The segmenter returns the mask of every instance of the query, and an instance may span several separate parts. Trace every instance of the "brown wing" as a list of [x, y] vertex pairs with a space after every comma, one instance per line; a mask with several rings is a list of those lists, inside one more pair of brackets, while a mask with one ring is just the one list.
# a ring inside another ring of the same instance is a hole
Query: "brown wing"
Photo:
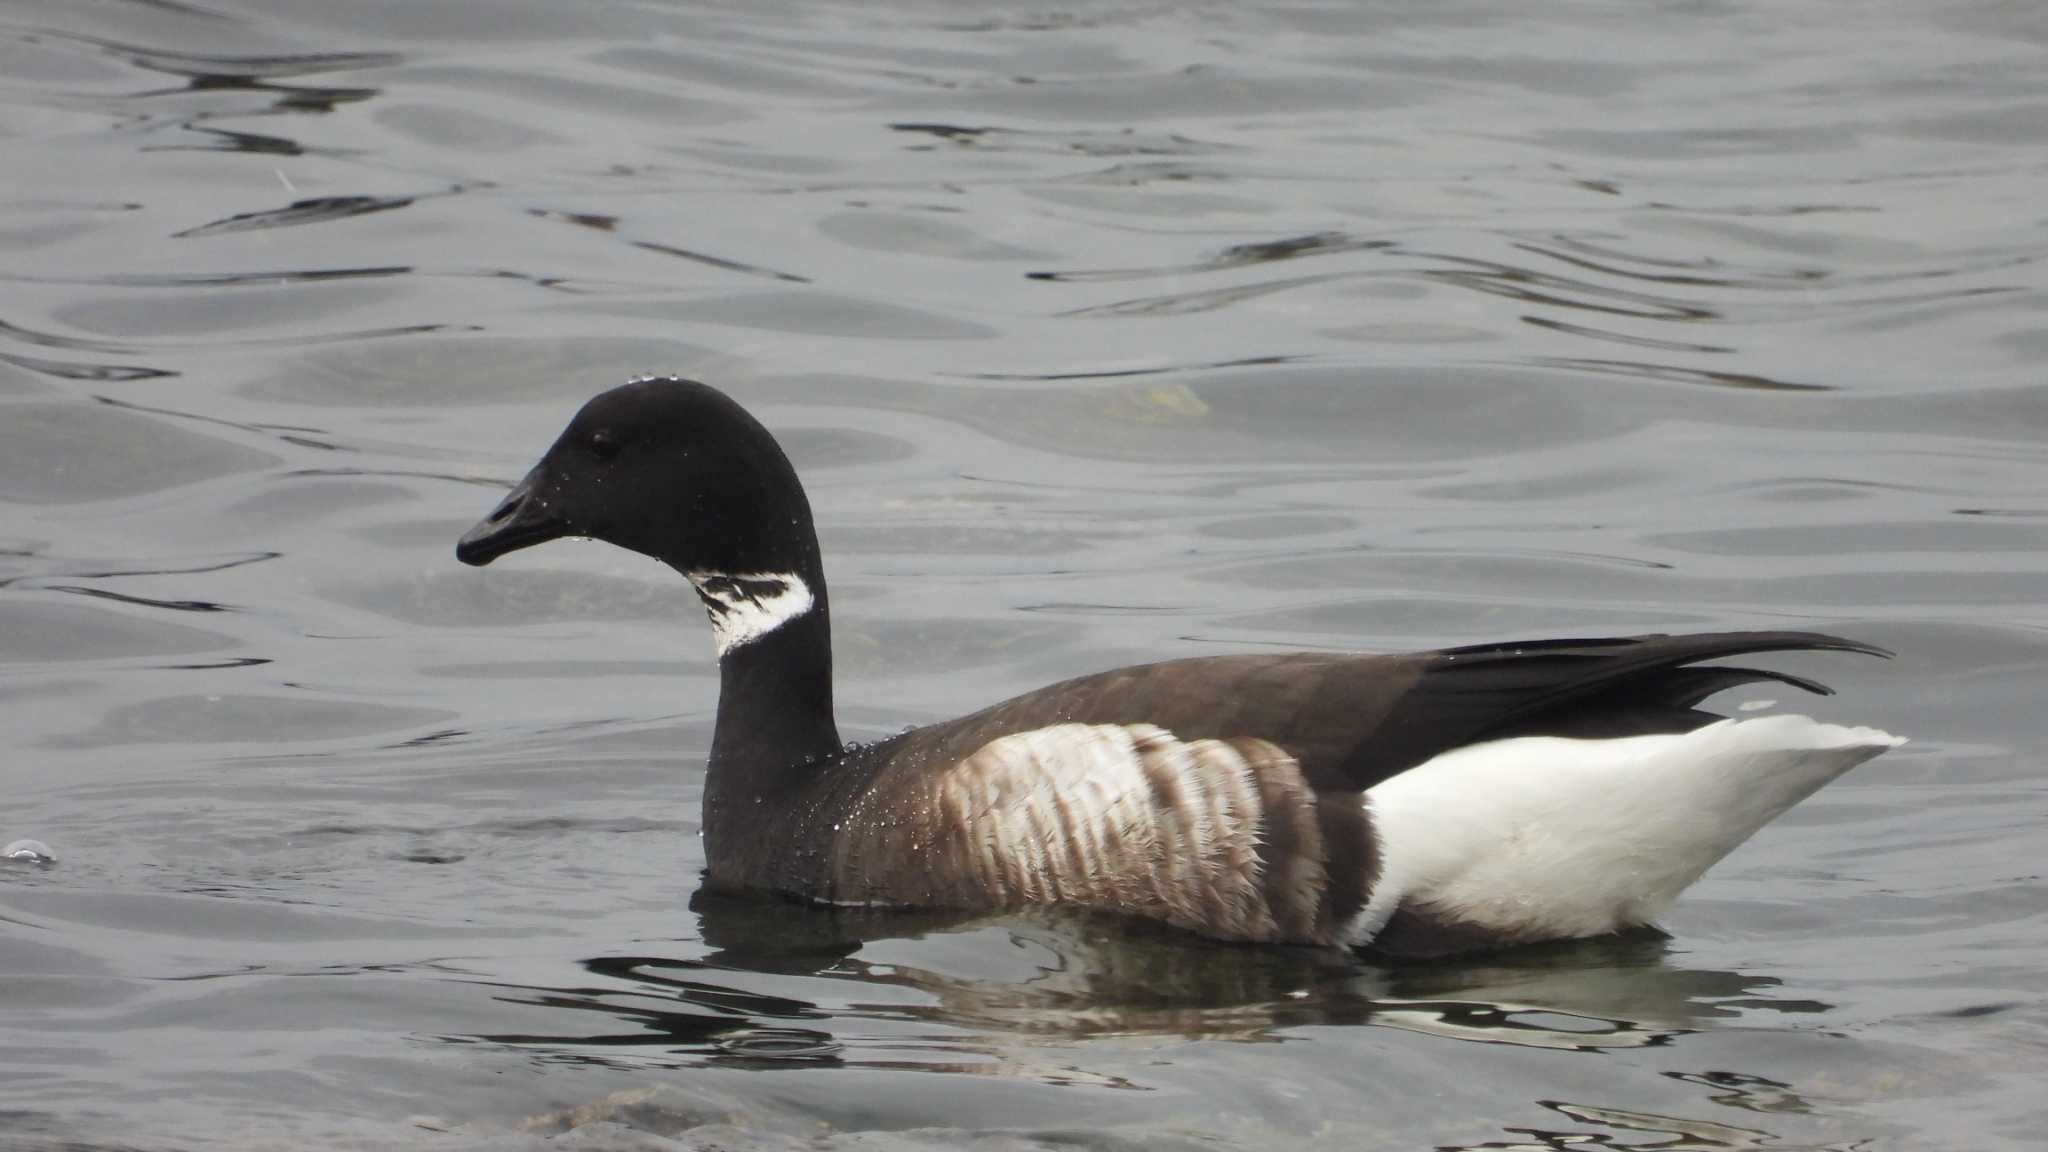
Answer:
[[1329, 887], [1316, 801], [1292, 758], [1265, 740], [1185, 740], [1155, 726], [1064, 724], [1004, 735], [933, 775], [907, 840], [900, 827], [845, 827], [833, 900], [986, 909], [1059, 904], [1143, 916], [1220, 938], [1249, 941], [1328, 942], [1323, 905]]
[[1271, 741], [1295, 757], [1316, 791], [1360, 791], [1442, 752], [1471, 742], [1514, 735], [1598, 735], [1687, 731], [1718, 718], [1694, 707], [1713, 692], [1746, 683], [1770, 680], [1825, 694], [1826, 687], [1795, 676], [1762, 669], [1690, 666], [1701, 661], [1775, 650], [1828, 649], [1887, 655], [1882, 649], [1835, 637], [1801, 632], [1727, 633], [1522, 642], [1397, 655], [1298, 654], [1199, 658], [1126, 668], [1051, 685], [962, 718], [902, 737], [904, 751], [950, 765], [1002, 735], [1061, 723], [1158, 725], [1185, 739], [1249, 737]]

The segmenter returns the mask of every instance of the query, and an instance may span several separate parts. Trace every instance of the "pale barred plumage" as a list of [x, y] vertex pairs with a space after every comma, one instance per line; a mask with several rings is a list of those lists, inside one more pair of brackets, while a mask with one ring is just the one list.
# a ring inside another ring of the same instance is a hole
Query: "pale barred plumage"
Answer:
[[[1156, 726], [1066, 724], [1016, 733], [991, 742], [933, 780], [938, 833], [963, 845], [959, 879], [986, 907], [1057, 903], [1132, 913], [1232, 939], [1267, 941], [1313, 939], [1324, 886], [1324, 861], [1313, 798], [1294, 760], [1270, 742], [1255, 739], [1182, 741]], [[1286, 844], [1285, 856], [1274, 858], [1273, 844]]]

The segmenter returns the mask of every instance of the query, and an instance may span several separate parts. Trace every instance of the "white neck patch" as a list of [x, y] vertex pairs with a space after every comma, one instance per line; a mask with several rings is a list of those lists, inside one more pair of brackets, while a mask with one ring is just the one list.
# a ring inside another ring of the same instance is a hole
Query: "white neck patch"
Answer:
[[716, 652], [722, 658], [732, 650], [757, 639], [810, 611], [815, 602], [812, 592], [801, 578], [791, 573], [729, 573], [695, 569], [686, 575], [704, 602], [713, 628]]

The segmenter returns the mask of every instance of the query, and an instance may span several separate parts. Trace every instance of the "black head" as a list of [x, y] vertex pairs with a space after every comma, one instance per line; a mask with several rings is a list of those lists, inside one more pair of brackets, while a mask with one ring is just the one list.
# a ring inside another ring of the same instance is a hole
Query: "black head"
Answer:
[[792, 465], [766, 429], [728, 396], [702, 383], [675, 378], [647, 378], [608, 390], [587, 402], [548, 451], [496, 509], [461, 538], [455, 553], [462, 562], [480, 566], [512, 551], [564, 536], [595, 538], [663, 560], [681, 571], [817, 573], [817, 553], [809, 508]]

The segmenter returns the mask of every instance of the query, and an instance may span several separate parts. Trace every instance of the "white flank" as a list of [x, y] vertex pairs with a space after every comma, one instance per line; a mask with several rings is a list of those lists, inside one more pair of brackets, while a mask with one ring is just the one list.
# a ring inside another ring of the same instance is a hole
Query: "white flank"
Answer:
[[686, 575], [705, 603], [713, 629], [716, 652], [721, 658], [736, 648], [761, 637], [809, 611], [814, 605], [813, 593], [799, 576], [786, 573], [728, 573], [695, 569]]
[[1365, 794], [1381, 849], [1382, 871], [1369, 902], [1345, 934], [1354, 943], [1368, 942], [1404, 902], [1428, 906], [1432, 913], [1527, 940], [1595, 935], [1650, 922], [1707, 869], [1775, 817], [1855, 765], [1906, 741], [1873, 728], [1837, 726], [1794, 715], [1720, 721], [1689, 733], [1605, 739], [1521, 737], [1455, 748], [1384, 782]]

